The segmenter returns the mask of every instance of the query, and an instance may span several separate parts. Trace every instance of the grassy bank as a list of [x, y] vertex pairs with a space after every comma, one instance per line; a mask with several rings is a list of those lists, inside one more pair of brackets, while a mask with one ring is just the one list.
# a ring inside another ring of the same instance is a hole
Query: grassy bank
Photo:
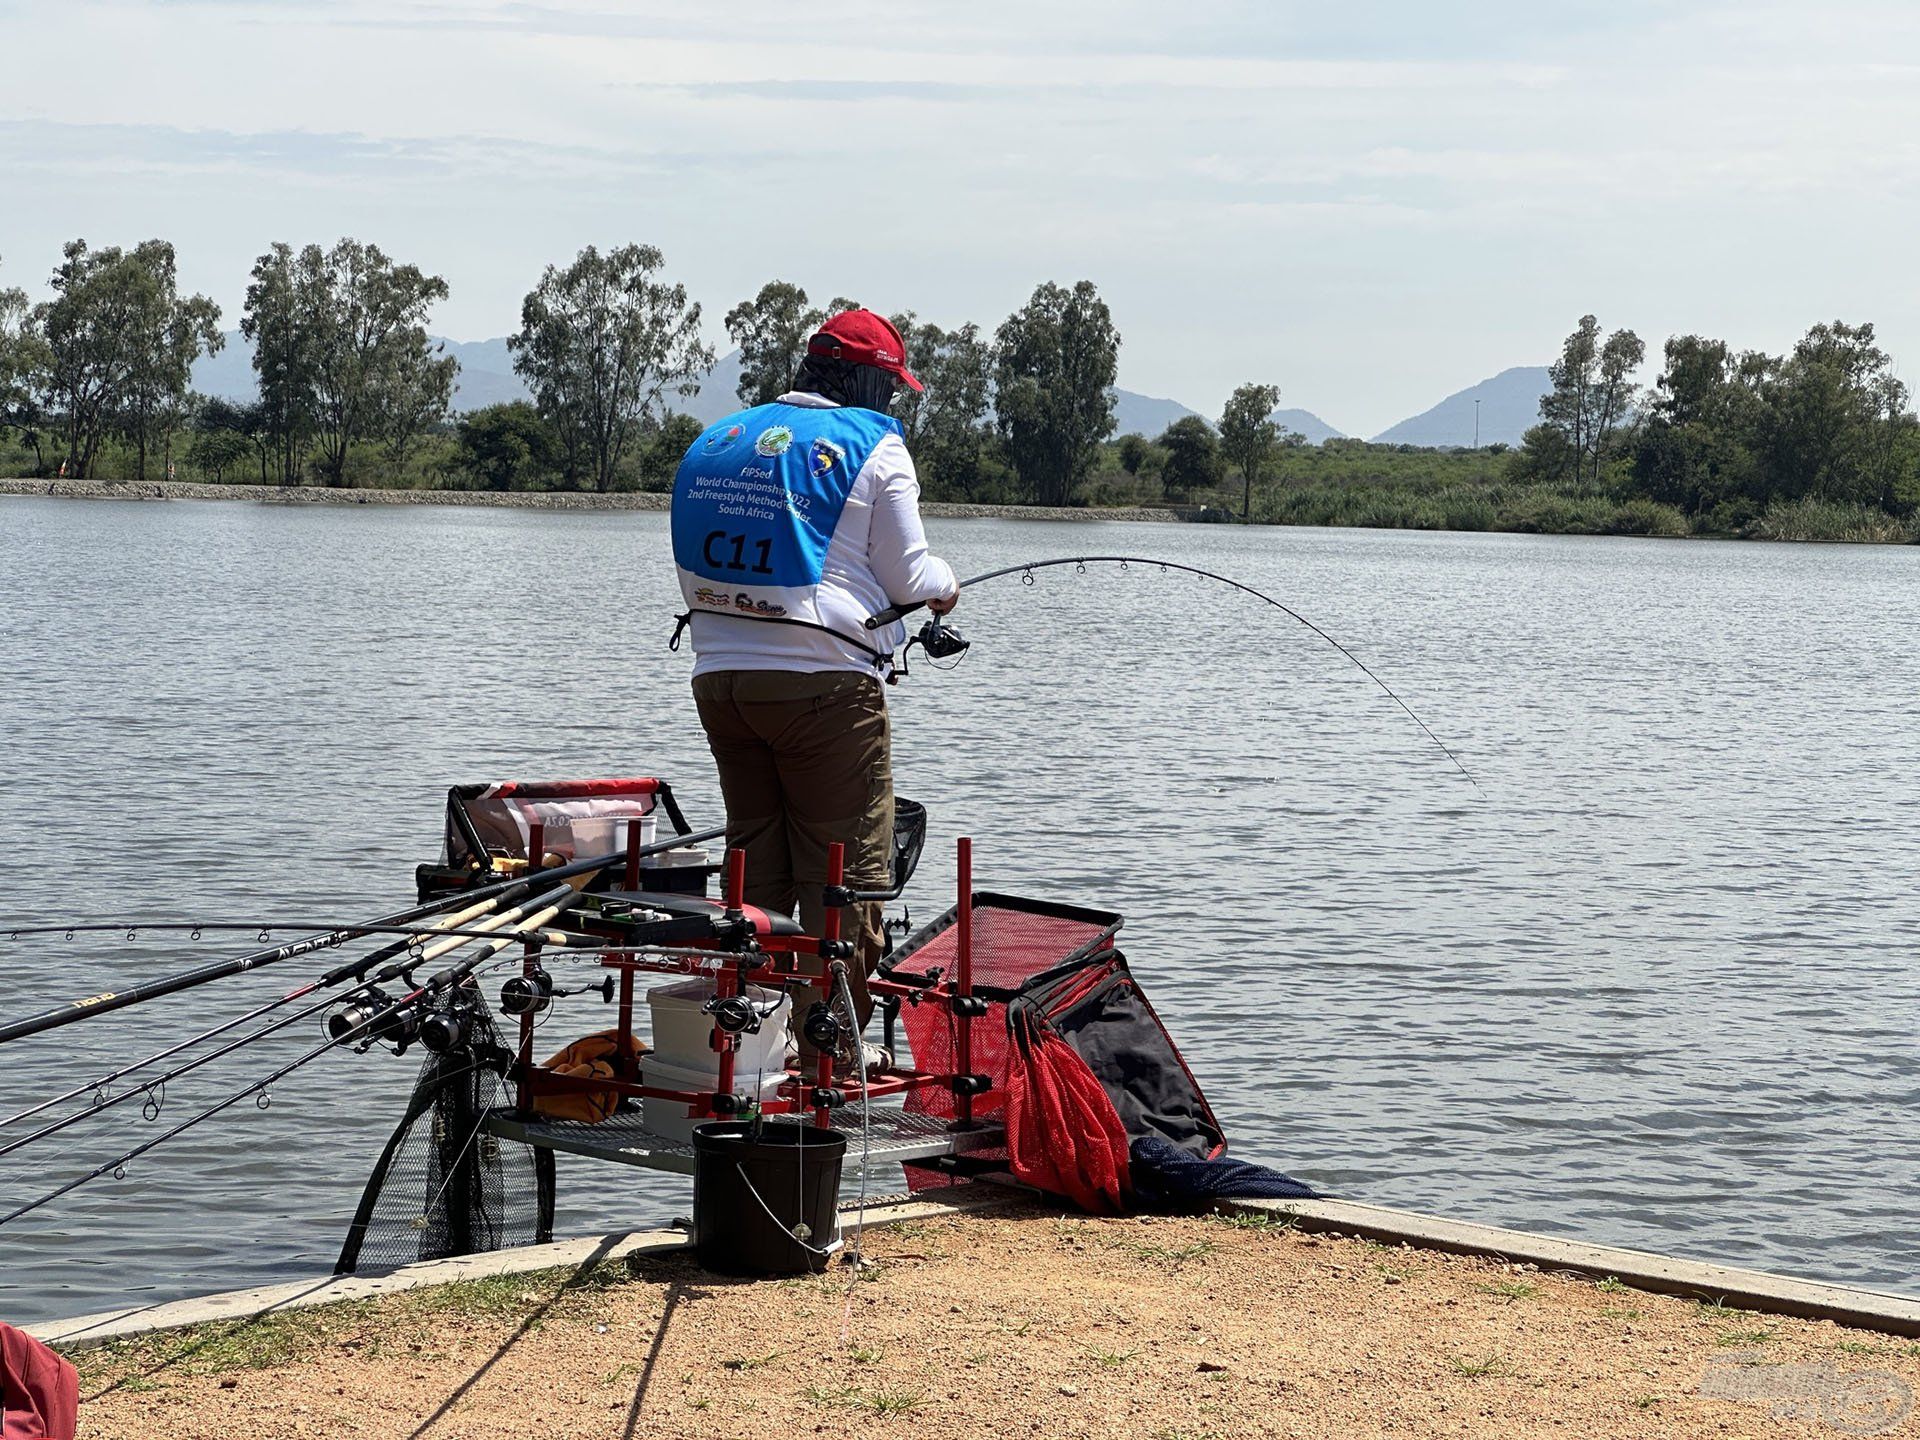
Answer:
[[[1869, 506], [1808, 499], [1691, 517], [1672, 506], [1620, 494], [1618, 488], [1531, 482], [1516, 478], [1511, 456], [1496, 449], [1441, 451], [1334, 441], [1326, 446], [1282, 449], [1275, 471], [1254, 493], [1250, 519], [1262, 524], [1585, 535], [1730, 538], [1779, 541], [1910, 543], [1920, 536], [1914, 521]], [[1069, 512], [1005, 503], [972, 504], [927, 476], [924, 494], [931, 514], [1167, 518], [1204, 511], [1214, 519], [1238, 518], [1243, 496], [1237, 482], [1170, 492], [1158, 474], [1123, 470], [1117, 445], [1108, 445]], [[566, 490], [485, 491], [451, 483], [444, 448], [427, 443], [403, 471], [390, 471], [362, 456], [355, 488], [330, 492], [306, 486], [301, 497], [386, 503], [448, 503], [550, 508], [660, 508], [668, 498], [659, 488], [602, 495]], [[44, 477], [27, 481], [32, 458], [15, 443], [11, 451], [0, 442], [0, 482], [17, 493], [116, 493], [165, 493], [163, 465], [150, 464], [148, 482], [134, 484], [130, 454], [114, 449], [103, 458], [99, 485], [65, 487]], [[295, 492], [249, 484], [247, 474], [232, 474], [216, 494], [192, 467], [181, 463], [175, 468], [182, 498], [288, 498]]]
[[[1730, 509], [1699, 516], [1626, 492], [1631, 488], [1616, 477], [1597, 487], [1518, 479], [1512, 455], [1499, 449], [1439, 451], [1335, 441], [1326, 446], [1283, 449], [1275, 470], [1253, 493], [1250, 519], [1265, 524], [1587, 535], [1612, 535], [1836, 542], [1910, 543], [1920, 536], [1913, 522], [1868, 506], [1809, 499], [1776, 503], [1753, 511]], [[1165, 499], [1165, 487], [1155, 475], [1127, 475], [1110, 455], [1087, 486], [1088, 499], [1099, 504], [1152, 504]], [[1244, 495], [1238, 482], [1178, 492], [1186, 501], [1238, 517]]]
[[154, 1337], [82, 1354], [82, 1435], [157, 1440], [201, 1435], [408, 1437], [855, 1435], [870, 1437], [1110, 1436], [1149, 1440], [1396, 1433], [1514, 1437], [1552, 1433], [1644, 1436], [1830, 1436], [1835, 1395], [1863, 1401], [1877, 1383], [1920, 1384], [1920, 1345], [1814, 1322], [1767, 1318], [1504, 1264], [1296, 1231], [1256, 1219], [1105, 1220], [1018, 1213], [925, 1221], [868, 1234], [869, 1269], [784, 1281], [740, 1282], [703, 1274], [679, 1251], [573, 1271], [495, 1278]]

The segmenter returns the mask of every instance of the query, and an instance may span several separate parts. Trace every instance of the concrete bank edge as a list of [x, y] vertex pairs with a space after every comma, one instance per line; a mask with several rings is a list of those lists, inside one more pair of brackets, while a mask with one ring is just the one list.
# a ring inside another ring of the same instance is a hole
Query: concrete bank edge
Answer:
[[[411, 505], [550, 510], [666, 512], [670, 507], [670, 495], [653, 492], [506, 492], [398, 489], [338, 489], [312, 486], [222, 485], [192, 482], [87, 481], [0, 478], [0, 496], [133, 501], [201, 500], [290, 505]], [[1047, 507], [924, 501], [921, 512], [929, 518], [952, 519], [992, 518], [1061, 521], [1177, 522], [1197, 515], [1199, 507], [1150, 508]]]
[[1906, 1336], [1920, 1336], [1920, 1300], [1839, 1284], [1816, 1281], [1460, 1221], [1343, 1200], [1252, 1200], [1224, 1202], [1221, 1208], [1231, 1213], [1288, 1216], [1301, 1230], [1343, 1233], [1420, 1248], [1534, 1264], [1544, 1271], [1571, 1272], [1600, 1279], [1612, 1276], [1639, 1290], [1724, 1303], [1745, 1310], [1810, 1319], [1824, 1319], [1855, 1328]]
[[[690, 1243], [681, 1231], [665, 1229], [590, 1236], [405, 1266], [382, 1274], [315, 1277], [153, 1305], [112, 1310], [21, 1327], [28, 1334], [70, 1353], [158, 1332], [224, 1321], [250, 1320], [290, 1310], [370, 1298], [463, 1281], [598, 1264], [639, 1254], [672, 1252]], [[1023, 1194], [997, 1187], [975, 1186], [940, 1192], [937, 1198], [896, 1199], [868, 1206], [863, 1223], [869, 1229], [959, 1213], [974, 1213], [1028, 1203]]]
[[[1230, 1200], [1219, 1207], [1224, 1213], [1283, 1216], [1303, 1231], [1347, 1234], [1424, 1249], [1531, 1264], [1544, 1271], [1617, 1278], [1637, 1290], [1719, 1302], [1760, 1313], [1829, 1320], [1852, 1328], [1920, 1337], [1920, 1299], [1623, 1248], [1554, 1237], [1342, 1200]], [[29, 1325], [26, 1332], [66, 1350], [78, 1350], [156, 1332], [227, 1320], [252, 1319], [279, 1312], [476, 1279], [595, 1264], [636, 1254], [675, 1251], [688, 1242], [678, 1230], [652, 1230], [575, 1238], [543, 1245], [411, 1265], [381, 1275], [317, 1277], [161, 1304], [110, 1311]], [[895, 1199], [868, 1206], [864, 1224], [878, 1228], [947, 1215], [1032, 1206], [1034, 1197], [1020, 1188], [978, 1184], [941, 1192], [931, 1198]]]

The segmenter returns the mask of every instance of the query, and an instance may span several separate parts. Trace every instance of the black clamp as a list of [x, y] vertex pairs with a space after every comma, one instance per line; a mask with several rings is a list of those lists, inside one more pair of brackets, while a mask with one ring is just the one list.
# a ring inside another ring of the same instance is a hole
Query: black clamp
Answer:
[[757, 933], [751, 920], [743, 913], [727, 912], [712, 919], [712, 937], [717, 948], [730, 953], [757, 953]]
[[856, 893], [852, 886], [829, 884], [823, 888], [823, 905], [827, 908], [844, 908], [856, 904]]
[[710, 1099], [711, 1107], [714, 1113], [721, 1116], [732, 1116], [746, 1113], [751, 1107], [751, 1103], [745, 1095], [721, 1093], [713, 1095]]
[[992, 1083], [990, 1076], [979, 1074], [972, 1075], [957, 1075], [949, 1077], [948, 1082], [949, 1088], [957, 1095], [980, 1095], [991, 1089]]
[[963, 1017], [982, 1017], [987, 1014], [989, 1002], [985, 998], [974, 995], [954, 995], [948, 1000], [953, 1014]]
[[822, 1108], [830, 1110], [838, 1109], [847, 1103], [847, 1097], [836, 1088], [824, 1086], [811, 1087], [809, 1092], [811, 1104], [814, 1108]]
[[855, 949], [853, 941], [843, 939], [822, 940], [819, 945], [819, 954], [823, 960], [850, 960], [854, 958]]

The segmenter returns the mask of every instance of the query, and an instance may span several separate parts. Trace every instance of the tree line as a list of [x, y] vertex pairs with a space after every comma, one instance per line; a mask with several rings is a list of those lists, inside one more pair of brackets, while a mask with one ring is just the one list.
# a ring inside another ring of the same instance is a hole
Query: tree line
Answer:
[[1631, 329], [1604, 337], [1594, 316], [1585, 316], [1563, 345], [1541, 404], [1541, 419], [1511, 458], [1512, 476], [1670, 507], [1698, 531], [1724, 534], [1765, 533], [1768, 518], [1796, 508], [1805, 513], [1871, 512], [1907, 522], [1920, 517], [1920, 421], [1871, 324], [1817, 323], [1784, 355], [1737, 350], [1725, 341], [1689, 333], [1666, 340], [1658, 376], [1649, 388], [1633, 382], [1646, 348]]
[[[70, 242], [51, 280], [52, 299], [31, 306], [20, 289], [0, 290], [0, 435], [14, 434], [36, 474], [95, 476], [109, 447], [123, 447], [134, 478], [148, 479], [150, 453], [172, 474], [177, 437], [187, 463], [204, 478], [343, 486], [362, 479], [471, 488], [608, 490], [665, 485], [700, 424], [676, 409], [705, 379], [716, 357], [701, 335], [702, 306], [666, 274], [663, 254], [653, 246], [585, 247], [567, 266], [549, 265], [524, 299], [509, 351], [531, 398], [453, 416], [458, 363], [429, 337], [430, 312], [449, 295], [447, 280], [348, 237], [330, 246], [275, 244], [253, 265], [238, 327], [253, 347], [257, 398], [245, 403], [193, 394], [191, 366], [222, 347], [221, 308], [205, 296], [179, 293], [172, 246], [155, 239], [129, 250]], [[947, 330], [909, 311], [892, 314], [926, 392], [903, 394], [895, 409], [931, 494], [994, 501], [1073, 504], [1112, 434], [1119, 331], [1094, 284], [1045, 284], [990, 333], [972, 322]], [[725, 312], [723, 328], [740, 353], [739, 403], [765, 403], [787, 389], [809, 337], [828, 316], [857, 304], [841, 296], [818, 308], [799, 285], [775, 279]], [[1171, 463], [1170, 486], [1198, 486], [1231, 456], [1251, 493], [1282, 437], [1267, 419], [1279, 391], [1254, 384], [1235, 393], [1220, 428]], [[1176, 428], [1164, 442], [1177, 451], [1188, 432]]]

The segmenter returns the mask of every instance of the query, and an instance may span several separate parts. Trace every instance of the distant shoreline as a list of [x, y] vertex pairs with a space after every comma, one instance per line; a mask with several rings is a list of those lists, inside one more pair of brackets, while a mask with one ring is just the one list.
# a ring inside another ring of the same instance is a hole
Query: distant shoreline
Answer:
[[[601, 493], [564, 491], [503, 492], [426, 489], [365, 489], [272, 485], [0, 478], [0, 499], [10, 496], [99, 501], [236, 501], [285, 506], [428, 506], [590, 512], [668, 512], [672, 496], [654, 492]], [[1452, 533], [1499, 533], [1671, 539], [1714, 539], [1751, 543], [1915, 545], [1912, 534], [1850, 534], [1788, 533], [1768, 535], [1715, 534], [1597, 530], [1544, 523], [1527, 526], [1394, 524], [1391, 517], [1354, 521], [1258, 516], [1250, 523], [1260, 527], [1322, 526]], [[921, 512], [930, 519], [1003, 519], [1024, 521], [1162, 523], [1221, 521], [1241, 523], [1231, 510], [1202, 505], [1057, 507], [924, 501]]]
[[[545, 510], [667, 512], [672, 496], [663, 493], [519, 492], [403, 489], [341, 489], [311, 486], [235, 485], [181, 482], [22, 479], [0, 479], [0, 496], [127, 501], [248, 501], [260, 504], [297, 505], [413, 505]], [[992, 518], [1067, 521], [1175, 522], [1195, 518], [1201, 507], [1054, 507], [923, 502], [921, 509], [927, 517], [947, 519]]]

